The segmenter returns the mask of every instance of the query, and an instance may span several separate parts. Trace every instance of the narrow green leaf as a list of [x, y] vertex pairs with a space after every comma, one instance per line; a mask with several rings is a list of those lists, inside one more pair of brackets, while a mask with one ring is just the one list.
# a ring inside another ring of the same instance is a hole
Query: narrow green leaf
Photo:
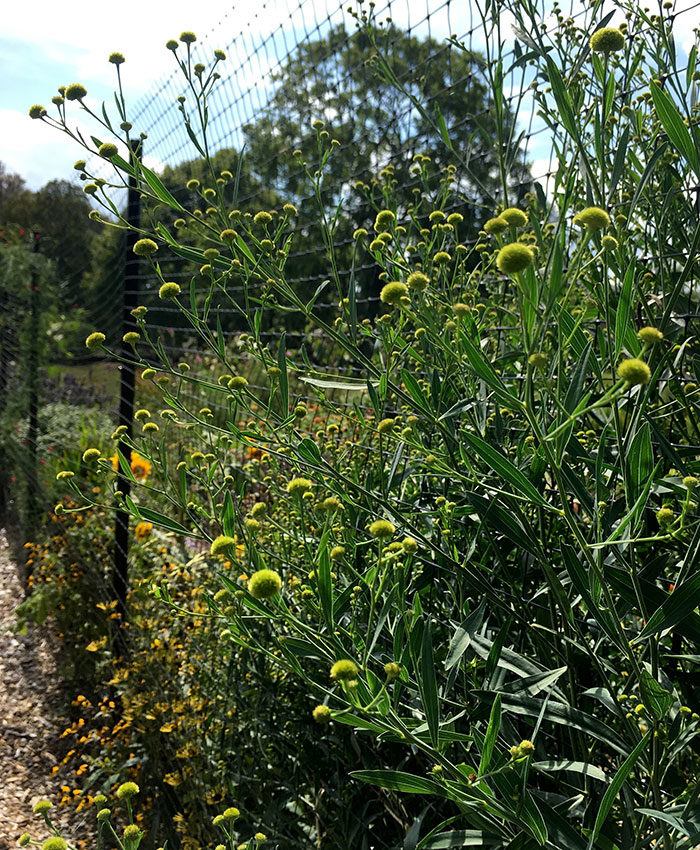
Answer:
[[333, 629], [333, 592], [331, 574], [331, 565], [327, 542], [328, 538], [328, 533], [326, 530], [319, 544], [317, 577], [319, 598], [324, 617], [329, 628]]
[[418, 845], [418, 850], [449, 850], [449, 848], [480, 847], [502, 847], [502, 839], [494, 836], [490, 836], [482, 831], [478, 830], [456, 830], [432, 835]]
[[474, 452], [483, 460], [503, 479], [508, 483], [521, 495], [536, 504], [545, 506], [546, 502], [534, 486], [516, 466], [496, 449], [474, 434], [464, 431], [461, 435], [462, 439], [467, 442]]
[[141, 518], [175, 533], [186, 535], [200, 539], [201, 535], [186, 527], [166, 516], [142, 505], [138, 505], [138, 514]]
[[318, 446], [311, 438], [303, 438], [300, 442], [296, 449], [297, 453], [302, 460], [304, 460], [315, 465], [320, 465], [322, 461], [321, 455]]
[[700, 167], [697, 148], [690, 132], [686, 126], [678, 109], [669, 95], [652, 80], [650, 84], [650, 89], [655, 108], [660, 121], [671, 143], [685, 159], [698, 176], [700, 176]]
[[455, 631], [450, 642], [447, 657], [445, 663], [445, 667], [448, 671], [457, 664], [470, 644], [472, 636], [480, 626], [485, 608], [485, 600], [482, 600], [481, 604], [471, 613]]
[[600, 768], [585, 762], [566, 760], [550, 760], [546, 761], [540, 761], [531, 763], [533, 768], [544, 772], [554, 772], [565, 771], [579, 773], [604, 782], [608, 782], [608, 776]]
[[148, 185], [159, 200], [166, 204], [172, 209], [178, 212], [185, 212], [184, 208], [175, 198], [165, 186], [156, 174], [140, 162], [139, 169], [145, 180]]
[[353, 381], [349, 379], [320, 378], [309, 376], [298, 376], [301, 381], [310, 385], [325, 389], [337, 389], [345, 391], [349, 391], [368, 392], [368, 383], [363, 380], [357, 381]]
[[280, 337], [278, 352], [278, 367], [280, 371], [279, 378], [279, 383], [282, 413], [283, 416], [286, 416], [289, 408], [289, 385], [287, 368], [286, 345], [286, 332], [283, 331]]
[[612, 806], [629, 774], [646, 746], [652, 733], [651, 728], [639, 742], [615, 774], [600, 804], [594, 825], [588, 844], [588, 850], [592, 850]]
[[492, 707], [489, 722], [484, 741], [480, 762], [478, 769], [478, 776], [481, 776], [488, 771], [493, 751], [499, 734], [501, 722], [501, 699], [500, 694], [497, 694]]
[[443, 797], [447, 797], [447, 791], [443, 786], [431, 780], [411, 774], [399, 771], [385, 770], [363, 770], [351, 772], [350, 776], [361, 781], [381, 787], [406, 793], [425, 794]]
[[[230, 491], [227, 491], [224, 499], [221, 524], [222, 524], [223, 533], [227, 536], [234, 537], [235, 531], [235, 512], [232, 497]], [[180, 471], [184, 472], [184, 469]]]
[[440, 720], [439, 703], [430, 622], [426, 620], [423, 631], [420, 668], [421, 674], [420, 688], [423, 708], [433, 744], [437, 747]]
[[[545, 705], [544, 700], [501, 692], [503, 711], [537, 718], [541, 716], [544, 721], [575, 728], [604, 743], [613, 750], [626, 756], [627, 752], [622, 743], [619, 734], [604, 723], [587, 713], [563, 703], [550, 701]], [[474, 695], [489, 704], [495, 697], [495, 691], [474, 690]]]
[[443, 142], [449, 150], [453, 150], [453, 146], [450, 139], [446, 123], [436, 100], [434, 103], [434, 108], [435, 120]]
[[621, 351], [625, 341], [626, 331], [628, 327], [632, 304], [634, 285], [634, 280], [635, 266], [631, 262], [625, 274], [619, 298], [615, 318], [615, 356], [618, 357]]
[[632, 438], [627, 454], [631, 483], [633, 492], [632, 497], [635, 501], [640, 492], [647, 483], [649, 478], [654, 473], [654, 458], [649, 425], [645, 421]]
[[674, 703], [674, 698], [673, 694], [664, 688], [647, 670], [642, 668], [640, 678], [640, 692], [643, 704], [657, 719], [663, 719], [666, 715]]
[[676, 626], [700, 604], [700, 570], [687, 580], [677, 586], [650, 618], [638, 636], [632, 640], [632, 644], [638, 643], [659, 632]]

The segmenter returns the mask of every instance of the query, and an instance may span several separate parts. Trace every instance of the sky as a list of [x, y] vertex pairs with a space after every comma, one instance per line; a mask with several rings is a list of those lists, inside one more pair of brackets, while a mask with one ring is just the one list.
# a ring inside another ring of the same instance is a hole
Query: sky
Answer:
[[[29, 118], [26, 110], [35, 102], [54, 110], [50, 102], [58, 86], [80, 81], [88, 90], [87, 104], [99, 111], [103, 100], [111, 103], [116, 80], [114, 67], [106, 59], [113, 50], [123, 52], [127, 61], [121, 68], [127, 102], [135, 106], [152, 97], [153, 113], [170, 105], [177, 94], [176, 82], [164, 83], [176, 67], [172, 55], [163, 45], [186, 28], [198, 34], [199, 58], [206, 62], [216, 47], [228, 51], [227, 67], [232, 76], [226, 96], [248, 112], [265, 98], [268, 73], [276, 68], [276, 59], [306, 34], [315, 37], [331, 22], [355, 26], [345, 10], [351, 0], [206, 0], [195, 4], [188, 0], [121, 0], [107, 16], [103, 4], [87, 4], [82, 0], [36, 0], [30, 3], [5, 4], [0, 43], [0, 157], [6, 168], [23, 176], [29, 188], [37, 189], [53, 178], [76, 179], [72, 163], [84, 155], [80, 148], [63, 134]], [[440, 39], [454, 32], [462, 34], [475, 25], [469, 0], [380, 0], [378, 10], [387, 1], [394, 21], [401, 27], [411, 25]], [[700, 23], [700, 7], [695, 0], [677, 0], [677, 10], [687, 9], [678, 38], [687, 52], [692, 42], [692, 28]], [[166, 140], [159, 138], [152, 142], [152, 150], [161, 156], [146, 156], [146, 164], [159, 169], [168, 158]], [[69, 113], [83, 132], [96, 130], [84, 121], [75, 103]], [[137, 129], [149, 131], [147, 115]], [[193, 157], [194, 150], [182, 152], [178, 159]]]

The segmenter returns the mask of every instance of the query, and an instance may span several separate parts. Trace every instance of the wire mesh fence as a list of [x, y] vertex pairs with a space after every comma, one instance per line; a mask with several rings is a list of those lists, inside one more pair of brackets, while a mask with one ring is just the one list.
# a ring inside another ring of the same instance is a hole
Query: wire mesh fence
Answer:
[[[332, 250], [340, 260], [339, 278], [345, 291], [354, 284], [359, 318], [374, 320], [380, 310], [378, 269], [370, 254], [349, 270], [357, 229], [370, 227], [388, 184], [400, 210], [407, 211], [421, 180], [414, 167], [417, 156], [430, 157], [434, 171], [433, 191], [439, 193], [444, 167], [451, 164], [459, 202], [445, 212], [459, 212], [464, 218], [463, 244], [470, 251], [479, 243], [481, 226], [506, 199], [515, 204], [531, 191], [546, 198], [560, 158], [558, 128], [543, 122], [535, 96], [538, 87], [526, 60], [528, 33], [487, 31], [472, 4], [435, 0], [377, 3], [373, 13], [383, 25], [382, 47], [395, 66], [400, 92], [376, 81], [370, 47], [341, 3], [304, 0], [293, 4], [277, 0], [260, 4], [242, 27], [232, 9], [219, 26], [197, 42], [192, 59], [206, 64], [214, 48], [225, 48], [228, 57], [209, 103], [209, 149], [220, 172], [229, 172], [225, 193], [231, 211], [243, 215], [292, 203], [297, 209], [294, 246], [287, 259], [290, 283], [309, 298], [328, 280], [329, 249], [314, 224], [317, 199], [308, 182], [300, 155], [317, 145], [319, 120], [337, 142], [337, 161], [322, 200], [332, 207], [343, 201], [342, 219]], [[130, 370], [81, 351], [58, 365], [42, 322], [42, 289], [61, 286], [48, 269], [39, 284], [28, 267], [20, 290], [2, 290], [2, 383], [8, 417], [2, 442], [5, 503], [21, 507], [26, 538], [41, 537], [48, 510], [65, 495], [43, 472], [47, 455], [69, 458], [76, 477], [84, 476], [79, 432], [133, 425], [135, 410], [155, 402], [148, 382]], [[117, 230], [98, 278], [99, 297], [89, 320], [114, 340], [135, 326], [129, 312], [138, 303], [148, 307], [147, 328], [168, 361], [187, 361], [192, 387], [181, 395], [192, 407], [203, 406], [222, 424], [231, 408], [224, 395], [196, 389], [196, 379], [213, 380], [209, 352], [182, 326], [180, 309], [158, 299], [159, 278], [137, 262]], [[157, 169], [177, 200], [203, 217], [209, 215], [199, 152], [187, 129], [188, 105], [179, 73], [158, 80], [136, 105], [130, 122], [145, 133], [144, 158]], [[300, 369], [352, 378], [360, 371], [345, 363], [335, 342], [320, 332], [310, 332], [296, 316], [286, 321], [271, 304], [263, 310], [261, 337], [275, 357], [282, 338]], [[127, 514], [119, 513], [109, 556], [90, 575], [99, 605], [114, 604], [122, 621], [127, 618], [129, 531]], [[217, 303], [216, 314], [230, 359], [255, 392], [265, 394], [267, 387], [239, 342], [247, 327], [242, 288], [232, 285], [227, 293], [239, 306]], [[495, 99], [487, 69], [495, 38], [511, 43], [500, 85], [507, 135], [501, 142], [511, 150], [510, 199], [503, 198], [493, 160]], [[207, 278], [176, 254], [161, 250], [158, 261], [169, 277], [202, 298], [208, 293]], [[674, 317], [687, 339], [698, 333], [697, 282], [692, 282], [687, 311]], [[128, 219], [148, 232], [155, 221], [177, 226], [167, 212], [132, 207]], [[651, 268], [687, 259], [660, 252], [655, 233], [648, 231], [643, 256]], [[340, 417], [345, 409], [370, 414], [373, 407], [349, 391], [332, 396]], [[675, 32], [688, 32], [700, 6], [690, 4], [668, 15]], [[542, 37], [555, 44], [562, 20], [549, 8]], [[294, 383], [293, 403], [313, 405], [316, 397], [309, 384]], [[589, 7], [572, 1], [565, 15], [588, 26], [592, 14]], [[321, 292], [315, 308], [330, 315], [337, 306], [328, 287]], [[158, 690], [169, 671], [154, 663], [148, 685]], [[252, 458], [250, 446], [234, 447], [234, 463], [241, 467]], [[489, 332], [508, 335], [518, 328], [512, 317]], [[178, 754], [165, 751], [162, 758], [174, 773]], [[640, 80], [639, 89], [622, 93], [630, 104], [647, 83]], [[600, 320], [588, 323], [592, 335], [603, 331]], [[606, 22], [606, 8], [595, 7], [596, 19]], [[88, 167], [110, 179], [100, 162]], [[610, 198], [611, 214], [625, 202]], [[644, 37], [642, 22], [630, 38]], [[124, 191], [111, 195], [123, 207]], [[684, 445], [683, 452], [696, 453], [699, 447]], [[415, 97], [426, 107], [425, 113], [416, 109]], [[204, 658], [208, 647], [194, 647]], [[95, 486], [88, 476], [81, 484]]]

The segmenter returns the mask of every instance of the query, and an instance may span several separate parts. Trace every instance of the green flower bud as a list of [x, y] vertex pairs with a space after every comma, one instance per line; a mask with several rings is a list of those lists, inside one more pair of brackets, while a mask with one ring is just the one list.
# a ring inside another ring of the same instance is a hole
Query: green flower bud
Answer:
[[73, 101], [76, 100], [80, 101], [87, 96], [87, 89], [81, 84], [73, 83], [66, 88], [65, 96], [67, 100]]
[[625, 40], [624, 35], [619, 29], [610, 27], [605, 27], [597, 30], [592, 36], [589, 43], [591, 51], [603, 53], [609, 53], [619, 51], [623, 49], [625, 45]]

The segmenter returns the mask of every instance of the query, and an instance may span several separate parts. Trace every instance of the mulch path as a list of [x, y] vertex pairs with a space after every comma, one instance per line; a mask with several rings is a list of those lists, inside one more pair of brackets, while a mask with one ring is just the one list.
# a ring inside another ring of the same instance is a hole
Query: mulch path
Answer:
[[94, 819], [94, 811], [76, 813], [71, 807], [58, 807], [60, 779], [50, 773], [62, 750], [60, 735], [67, 724], [67, 698], [62, 691], [57, 662], [51, 644], [51, 634], [45, 627], [30, 625], [25, 635], [14, 633], [15, 609], [24, 597], [20, 567], [12, 561], [6, 530], [0, 527], [0, 850], [16, 849], [18, 836], [28, 831], [34, 839], [42, 840], [49, 836], [40, 818], [33, 814], [32, 807], [37, 800], [47, 798], [53, 802], [52, 820], [61, 827], [64, 838], [73, 844], [91, 838]]

